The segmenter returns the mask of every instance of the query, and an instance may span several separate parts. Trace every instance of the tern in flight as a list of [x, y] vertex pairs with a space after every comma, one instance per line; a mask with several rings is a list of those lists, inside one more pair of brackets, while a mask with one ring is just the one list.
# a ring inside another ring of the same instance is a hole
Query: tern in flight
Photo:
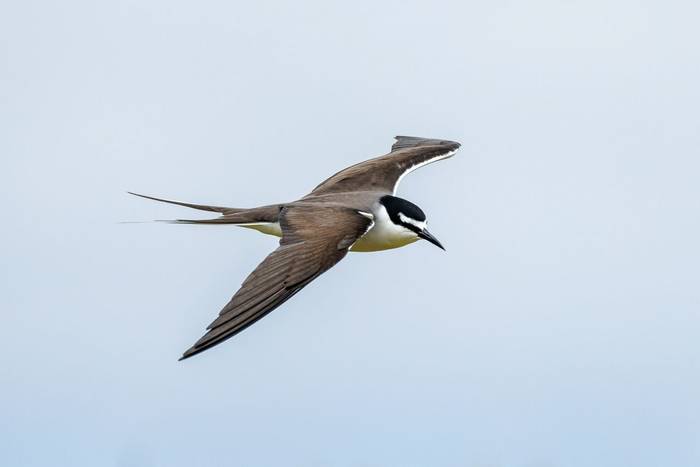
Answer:
[[176, 220], [171, 222], [191, 224], [229, 224], [257, 230], [265, 234], [281, 237], [278, 248], [268, 255], [246, 279], [199, 340], [182, 355], [183, 360], [204, 351], [239, 333], [281, 305], [313, 280], [344, 258], [348, 251], [369, 252], [403, 247], [422, 238], [444, 250], [440, 242], [426, 229], [427, 221], [424, 212], [416, 205], [395, 195], [398, 185], [405, 175], [427, 164], [451, 157], [461, 145], [452, 141], [403, 136], [397, 136], [389, 154], [362, 162], [342, 170], [321, 183], [307, 195], [296, 201], [246, 209], [195, 204], [130, 193], [140, 197], [220, 214], [218, 218], [202, 220]]

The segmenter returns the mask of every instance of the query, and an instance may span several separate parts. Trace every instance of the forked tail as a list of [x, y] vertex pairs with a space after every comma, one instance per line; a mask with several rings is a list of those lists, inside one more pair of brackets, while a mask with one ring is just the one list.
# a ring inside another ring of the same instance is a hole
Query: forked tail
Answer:
[[246, 209], [196, 204], [158, 198], [131, 192], [129, 194], [151, 200], [178, 205], [190, 208], [204, 211], [217, 212], [221, 214], [219, 218], [198, 220], [196, 219], [177, 219], [165, 222], [191, 224], [240, 224], [263, 223], [277, 223], [281, 206], [279, 205], [272, 205]]

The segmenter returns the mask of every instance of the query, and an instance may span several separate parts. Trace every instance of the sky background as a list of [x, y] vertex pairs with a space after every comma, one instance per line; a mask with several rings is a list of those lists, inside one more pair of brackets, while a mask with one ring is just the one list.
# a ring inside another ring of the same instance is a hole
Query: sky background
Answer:
[[[0, 232], [0, 464], [4, 466], [176, 467], [185, 466], [401, 467], [695, 467], [700, 465], [700, 247], [700, 157], [700, 35], [697, 2], [665, 1], [326, 2], [28, 1], [0, 4], [0, 182], [4, 220]], [[425, 242], [377, 254], [352, 254], [278, 310], [227, 343], [182, 363], [176, 358], [196, 340], [256, 264], [276, 247], [276, 239], [236, 227], [119, 223], [196, 216], [200, 213], [131, 197], [127, 190], [188, 201], [241, 207], [295, 200], [338, 169], [388, 151], [395, 133], [450, 139], [464, 144], [456, 157], [415, 172], [404, 180], [399, 194], [423, 207], [446, 253]]]

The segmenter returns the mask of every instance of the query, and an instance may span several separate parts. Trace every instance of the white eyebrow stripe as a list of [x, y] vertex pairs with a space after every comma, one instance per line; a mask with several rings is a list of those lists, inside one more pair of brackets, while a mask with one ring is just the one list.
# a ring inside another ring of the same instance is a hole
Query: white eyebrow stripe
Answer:
[[399, 212], [399, 218], [402, 222], [413, 225], [417, 227], [421, 230], [425, 229], [427, 222], [425, 221], [418, 221], [403, 214], [403, 213]]

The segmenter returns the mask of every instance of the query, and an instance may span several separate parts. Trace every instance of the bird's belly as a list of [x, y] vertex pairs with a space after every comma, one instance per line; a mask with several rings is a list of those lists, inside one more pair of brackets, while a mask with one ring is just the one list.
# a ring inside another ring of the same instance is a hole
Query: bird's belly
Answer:
[[377, 224], [351, 246], [350, 251], [355, 252], [368, 252], [379, 251], [397, 248], [413, 243], [418, 240], [418, 236], [407, 234], [406, 232], [398, 231], [390, 228], [386, 228], [382, 225]]

